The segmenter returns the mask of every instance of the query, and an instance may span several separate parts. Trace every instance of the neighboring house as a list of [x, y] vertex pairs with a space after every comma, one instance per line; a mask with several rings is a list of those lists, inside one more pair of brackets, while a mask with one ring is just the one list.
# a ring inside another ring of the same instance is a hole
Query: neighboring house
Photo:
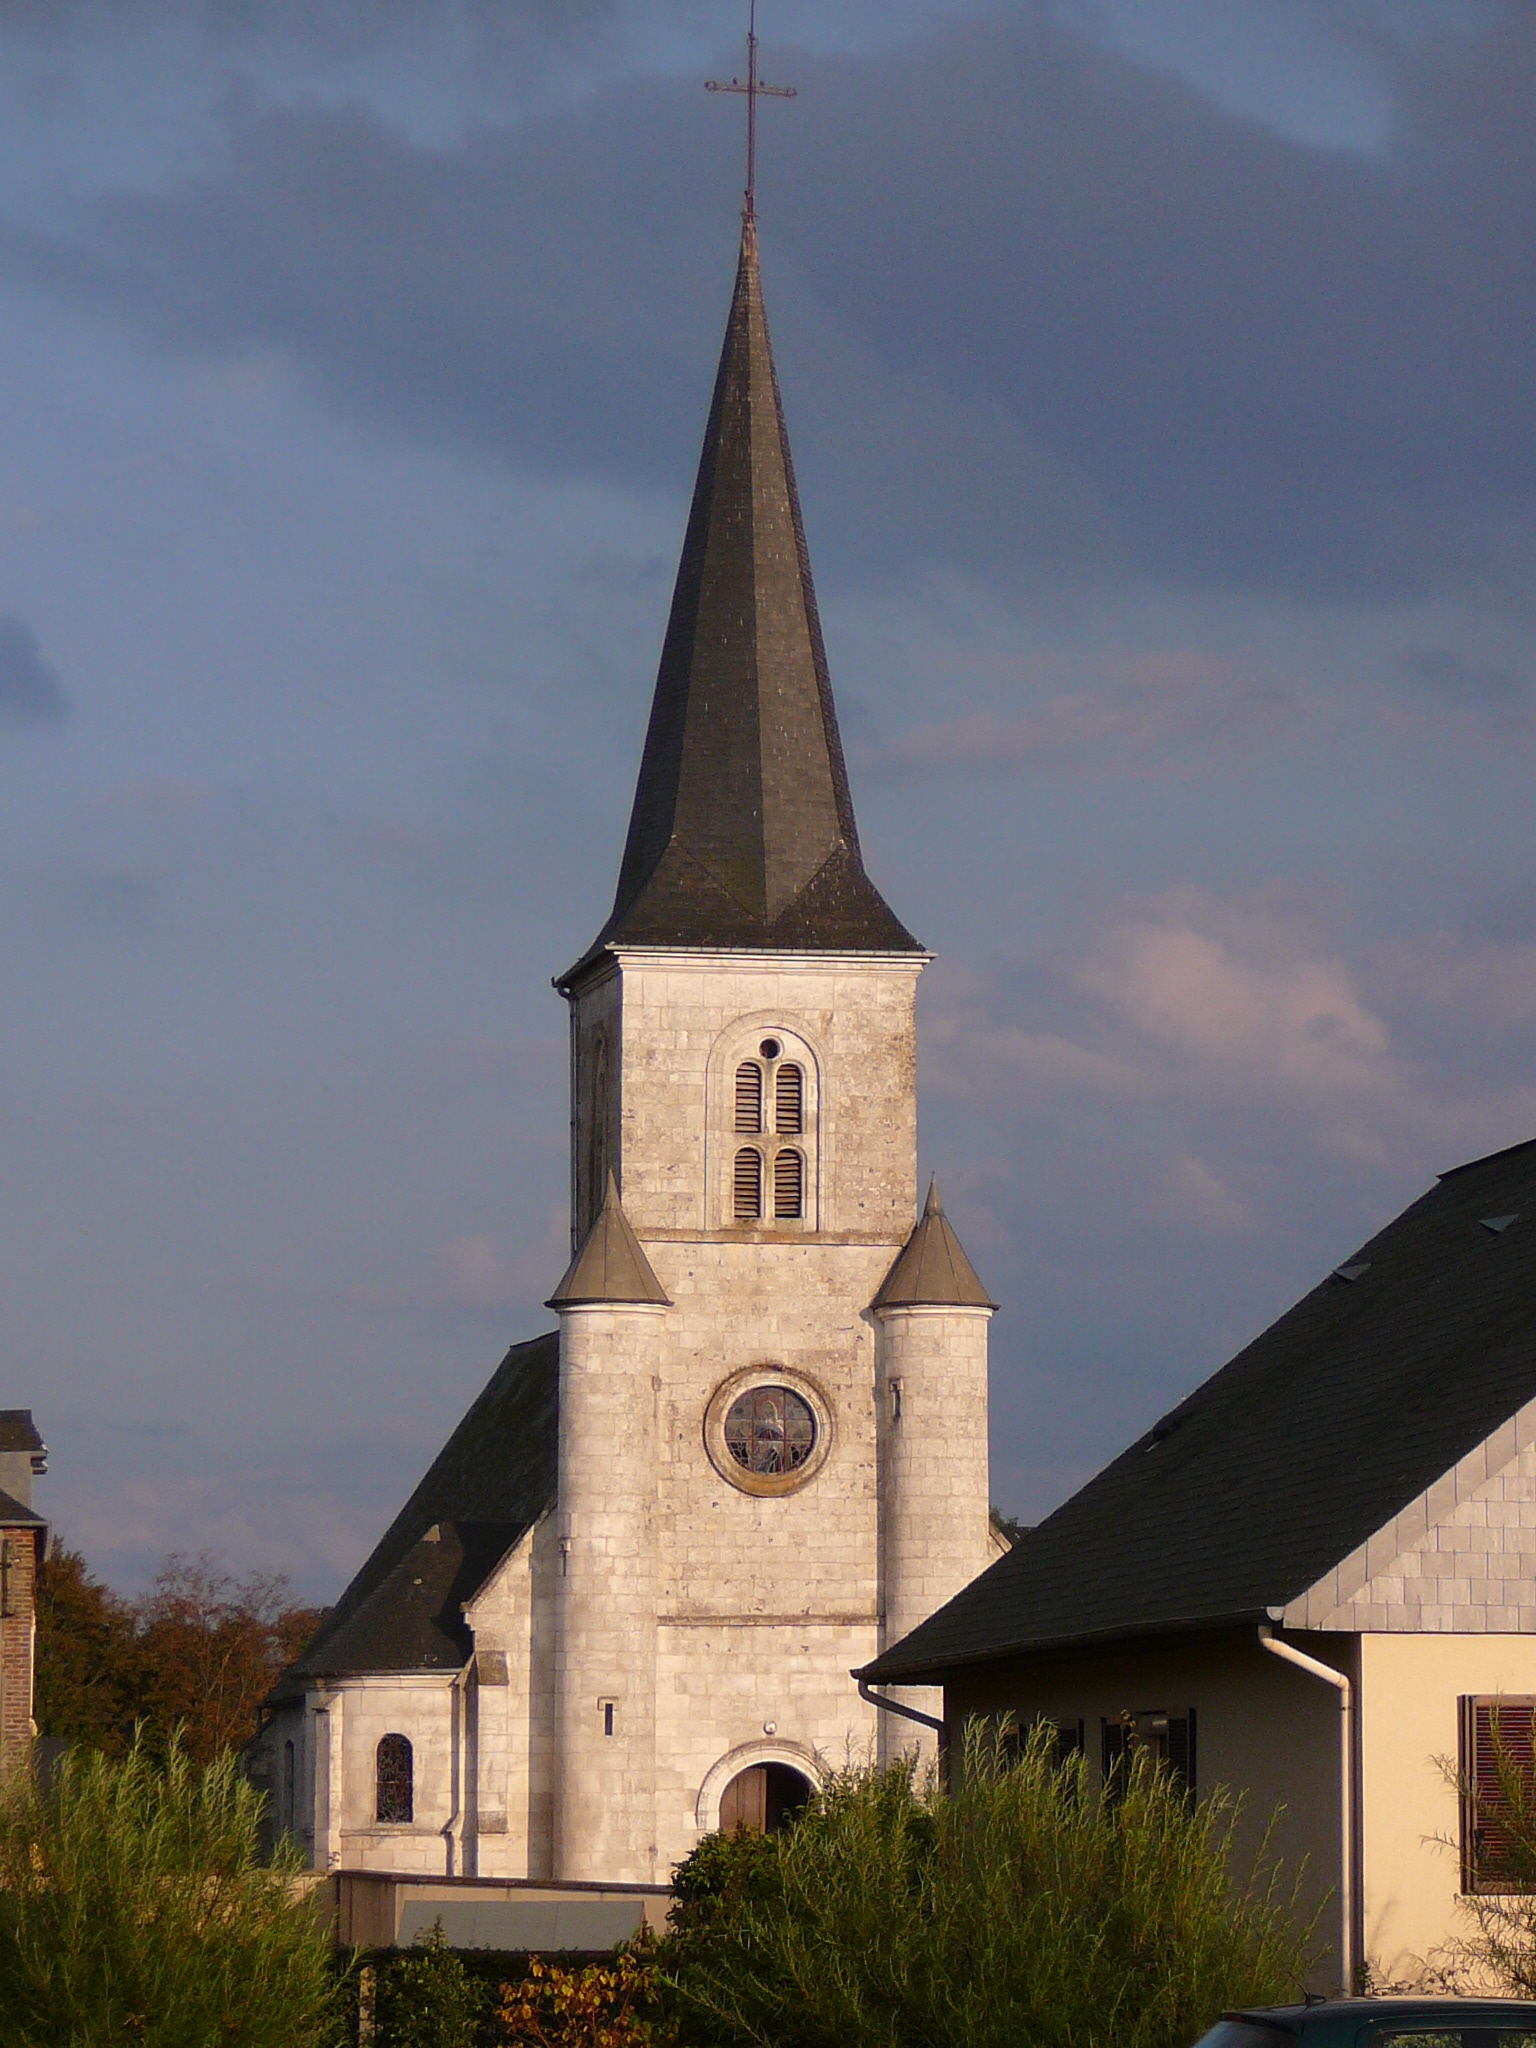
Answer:
[[552, 1298], [560, 1330], [514, 1347], [318, 1633], [275, 1688], [255, 1757], [282, 1825], [326, 1868], [645, 1883], [664, 1878], [707, 1830], [741, 1821], [771, 1825], [844, 1757], [923, 1738], [858, 1695], [848, 1673], [912, 1628], [994, 1558], [987, 1481], [988, 1299], [933, 1194], [916, 1226], [915, 986], [928, 957], [883, 901], [862, 864], [764, 315], [755, 234], [748, 220], [613, 912], [597, 940], [558, 984], [570, 1007], [572, 1264]]
[[29, 1758], [36, 1730], [32, 1719], [35, 1640], [35, 1598], [38, 1570], [46, 1551], [47, 1525], [32, 1507], [32, 1481], [46, 1471], [47, 1450], [28, 1410], [0, 1410], [0, 1777]]
[[1497, 1829], [1482, 1837], [1457, 1781], [1479, 1781], [1492, 1801], [1491, 1723], [1502, 1699], [1505, 1734], [1529, 1756], [1536, 1683], [1536, 1141], [1455, 1169], [945, 1607], [859, 1674], [866, 1683], [942, 1684], [951, 1742], [971, 1716], [1051, 1720], [1104, 1771], [1129, 1740], [1152, 1747], [1202, 1793], [1223, 1784], [1247, 1797], [1249, 1835], [1282, 1802], [1278, 1841], [1287, 1858], [1309, 1857], [1315, 1891], [1334, 1889], [1324, 1922], [1334, 1983], [1368, 1963], [1380, 1980], [1408, 1981], [1468, 1924], [1458, 1896], [1500, 1887]]

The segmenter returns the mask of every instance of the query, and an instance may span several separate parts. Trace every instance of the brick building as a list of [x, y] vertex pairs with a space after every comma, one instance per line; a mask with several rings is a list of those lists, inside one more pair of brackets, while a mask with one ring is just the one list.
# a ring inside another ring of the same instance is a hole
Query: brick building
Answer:
[[[650, 1883], [722, 1821], [771, 1821], [845, 1755], [933, 1739], [916, 1721], [879, 1713], [849, 1677], [965, 1585], [994, 1557], [987, 1484], [987, 1297], [936, 1199], [917, 1218], [914, 988], [928, 957], [875, 890], [860, 853], [764, 312], [754, 226], [748, 219], [612, 916], [558, 985], [570, 1008], [572, 1264], [551, 1298], [559, 1330], [513, 1348], [308, 1648], [278, 1683], [258, 1750], [277, 1816], [323, 1867]], [[919, 1687], [902, 1704], [932, 1712], [939, 1695]]]
[[35, 1641], [35, 1597], [38, 1569], [45, 1553], [48, 1527], [32, 1505], [33, 1479], [46, 1470], [46, 1448], [27, 1409], [0, 1410], [0, 1777], [29, 1757], [35, 1733], [32, 1715]]

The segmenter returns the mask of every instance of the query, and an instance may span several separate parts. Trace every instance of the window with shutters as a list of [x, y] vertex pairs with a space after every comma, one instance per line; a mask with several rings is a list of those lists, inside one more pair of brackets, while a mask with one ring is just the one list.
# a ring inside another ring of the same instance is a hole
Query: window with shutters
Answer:
[[403, 1734], [389, 1733], [380, 1738], [376, 1752], [376, 1819], [380, 1824], [397, 1825], [412, 1823], [414, 1801], [412, 1744]]
[[805, 1048], [776, 1033], [754, 1033], [745, 1046], [739, 1046], [721, 1078], [730, 1133], [737, 1139], [752, 1138], [754, 1145], [733, 1147], [725, 1218], [739, 1223], [802, 1224], [812, 1220], [814, 1205], [814, 1070]]
[[1165, 1768], [1192, 1800], [1196, 1790], [1196, 1714], [1193, 1706], [1178, 1715], [1159, 1708], [1125, 1712], [1102, 1721], [1102, 1765], [1105, 1784], [1110, 1791], [1122, 1784], [1138, 1753], [1149, 1754], [1160, 1768]]
[[756, 1060], [743, 1062], [737, 1067], [735, 1079], [735, 1131], [755, 1135], [762, 1132], [763, 1068]]
[[1474, 1696], [1461, 1699], [1460, 1773], [1462, 1817], [1462, 1888], [1464, 1893], [1529, 1894], [1536, 1892], [1536, 1760], [1533, 1729], [1536, 1701], [1529, 1697]]
[[803, 1106], [803, 1071], [797, 1063], [785, 1059], [777, 1067], [775, 1074], [775, 1131], [781, 1135], [799, 1135], [802, 1130]]
[[734, 1164], [734, 1216], [737, 1221], [756, 1221], [762, 1216], [762, 1155], [755, 1147], [743, 1147], [736, 1153]]

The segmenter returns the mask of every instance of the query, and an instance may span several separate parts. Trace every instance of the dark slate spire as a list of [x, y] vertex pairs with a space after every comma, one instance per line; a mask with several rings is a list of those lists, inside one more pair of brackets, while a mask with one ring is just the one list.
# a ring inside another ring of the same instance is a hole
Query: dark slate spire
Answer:
[[872, 1303], [876, 1311], [919, 1306], [997, 1308], [975, 1271], [943, 1209], [935, 1178], [931, 1182], [923, 1213]]
[[744, 220], [739, 267], [664, 646], [613, 913], [588, 958], [609, 944], [812, 950], [918, 951], [917, 943], [893, 915], [863, 870], [763, 302], [754, 222]]
[[603, 1207], [547, 1307], [557, 1308], [607, 1303], [671, 1306], [622, 1208], [615, 1177], [610, 1170]]

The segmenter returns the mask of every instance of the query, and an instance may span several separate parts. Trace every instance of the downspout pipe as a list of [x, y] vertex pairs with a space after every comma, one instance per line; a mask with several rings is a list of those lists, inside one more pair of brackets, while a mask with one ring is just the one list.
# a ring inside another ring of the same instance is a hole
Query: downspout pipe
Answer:
[[1354, 1691], [1348, 1675], [1275, 1636], [1267, 1625], [1258, 1629], [1259, 1646], [1270, 1654], [1336, 1689], [1339, 1703], [1341, 1864], [1340, 1907], [1342, 1924], [1341, 1957], [1344, 1996], [1355, 1996], [1359, 1963], [1356, 1936], [1356, 1837], [1354, 1784]]
[[946, 1726], [944, 1721], [874, 1691], [866, 1680], [857, 1679], [859, 1697], [879, 1710], [894, 1714], [924, 1726], [936, 1732], [941, 1739], [945, 1736]]

